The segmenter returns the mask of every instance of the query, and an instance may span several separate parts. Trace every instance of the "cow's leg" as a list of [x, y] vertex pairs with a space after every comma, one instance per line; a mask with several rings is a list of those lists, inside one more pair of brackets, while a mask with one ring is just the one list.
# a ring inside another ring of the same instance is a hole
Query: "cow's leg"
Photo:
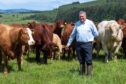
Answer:
[[100, 50], [100, 46], [99, 42], [96, 46], [97, 55], [96, 55], [98, 58]]
[[52, 61], [53, 61], [55, 57], [55, 51], [50, 51], [51, 62]]
[[9, 50], [8, 49], [6, 55], [10, 57], [8, 58], [14, 59], [15, 57], [15, 53], [14, 55], [13, 51]]
[[125, 59], [126, 57], [126, 46], [124, 45], [122, 45], [123, 53]]
[[61, 57], [65, 58], [66, 51], [64, 47], [63, 49], [63, 56]]
[[109, 53], [107, 48], [104, 44], [102, 45], [105, 52], [105, 63], [108, 63], [108, 59]]
[[48, 54], [45, 50], [44, 52], [43, 61], [44, 64], [47, 64], [47, 58]]
[[58, 60], [61, 60], [62, 52], [63, 51], [58, 51]]
[[117, 46], [114, 52], [114, 61], [117, 61], [117, 56], [122, 43], [121, 41]]
[[61, 59], [62, 49], [62, 45], [60, 43], [59, 47], [58, 56], [59, 61]]
[[61, 52], [58, 52], [58, 60], [61, 60]]
[[0, 49], [0, 64], [2, 64], [2, 51]]
[[68, 53], [68, 60], [70, 60], [71, 56], [71, 48], [69, 48]]
[[4, 56], [4, 74], [7, 74], [8, 72], [8, 60], [7, 56], [4, 55], [3, 58]]
[[104, 53], [106, 54], [105, 59], [105, 63], [109, 63], [108, 62], [109, 53], [108, 52]]
[[112, 59], [113, 59], [113, 53], [109, 51], [108, 54], [109, 58]]
[[23, 51], [24, 47], [25, 46], [20, 45], [22, 46], [18, 46], [18, 48], [16, 52], [15, 53], [17, 57], [18, 70], [21, 71], [22, 70], [21, 65], [22, 63], [23, 65], [23, 55], [24, 49]]
[[40, 63], [40, 49], [37, 45], [36, 50], [36, 59], [37, 63]]
[[124, 52], [124, 58], [126, 58], [126, 49], [124, 50], [123, 48]]
[[75, 48], [73, 47], [72, 46], [73, 56], [72, 54], [73, 58], [76, 58], [75, 52]]
[[21, 71], [22, 69], [21, 70], [21, 66], [22, 54], [21, 56], [17, 56], [17, 58], [18, 70]]

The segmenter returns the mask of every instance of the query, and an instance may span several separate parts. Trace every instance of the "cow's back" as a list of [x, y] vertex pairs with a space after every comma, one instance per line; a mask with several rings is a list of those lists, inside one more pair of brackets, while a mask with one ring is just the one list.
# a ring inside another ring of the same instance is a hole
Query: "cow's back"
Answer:
[[9, 33], [10, 35], [10, 31], [12, 28], [10, 26], [2, 24], [0, 24], [0, 46], [4, 46], [5, 44], [9, 44], [7, 45], [11, 44], [8, 42], [10, 42], [10, 38]]

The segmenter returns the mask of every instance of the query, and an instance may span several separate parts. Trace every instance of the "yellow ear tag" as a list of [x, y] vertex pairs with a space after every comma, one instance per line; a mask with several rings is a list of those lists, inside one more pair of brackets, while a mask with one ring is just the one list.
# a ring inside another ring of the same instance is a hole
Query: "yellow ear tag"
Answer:
[[33, 30], [32, 33], [33, 34], [34, 34]]

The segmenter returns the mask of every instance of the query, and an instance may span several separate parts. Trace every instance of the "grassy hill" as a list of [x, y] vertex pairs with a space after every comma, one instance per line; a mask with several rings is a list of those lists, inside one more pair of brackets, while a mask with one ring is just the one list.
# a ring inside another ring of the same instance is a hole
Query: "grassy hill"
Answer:
[[126, 0], [97, 0], [95, 1], [84, 3], [75, 2], [73, 3], [61, 6], [57, 9], [56, 9], [49, 11], [42, 11], [27, 13], [23, 13], [7, 14], [0, 14], [0, 22], [5, 23], [16, 23], [14, 22], [19, 23], [24, 23], [35, 20], [35, 21], [42, 22], [51, 22], [51, 23], [55, 21], [55, 20], [62, 19], [66, 20], [67, 22], [76, 21], [78, 20], [78, 12], [81, 10], [83, 10], [87, 12], [87, 16], [88, 18], [93, 20], [94, 21], [98, 22], [104, 20], [115, 19], [122, 18], [126, 19], [126, 5], [125, 7]]
[[32, 13], [21, 13], [23, 14], [19, 13], [15, 13], [13, 14], [0, 14], [0, 23], [10, 24], [15, 23], [25, 23], [33, 21], [33, 19], [25, 19], [25, 20], [23, 19], [29, 16], [34, 14]]
[[64, 19], [68, 21], [68, 22], [73, 21], [79, 20], [78, 19], [78, 12], [81, 10], [83, 10], [87, 12], [87, 14], [88, 18], [98, 22], [105, 19], [115, 19], [122, 18], [126, 19], [126, 5], [125, 7], [126, 0], [96, 0], [98, 1], [88, 2], [89, 3], [73, 4], [66, 5], [59, 7], [59, 8], [57, 19]]

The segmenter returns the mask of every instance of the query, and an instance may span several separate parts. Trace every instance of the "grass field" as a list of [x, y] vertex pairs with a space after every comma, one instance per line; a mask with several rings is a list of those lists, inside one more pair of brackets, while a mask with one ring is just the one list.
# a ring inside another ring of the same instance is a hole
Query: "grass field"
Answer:
[[94, 64], [93, 77], [91, 78], [86, 77], [88, 76], [80, 77], [79, 75], [79, 71], [78, 73], [79, 68], [79, 64], [77, 60], [68, 61], [62, 60], [61, 61], [57, 60], [52, 61], [48, 60], [48, 64], [46, 65], [43, 64], [39, 65], [36, 63], [34, 59], [35, 59], [34, 54], [31, 54], [31, 56], [29, 60], [25, 59], [28, 57], [24, 57], [23, 71], [19, 72], [17, 69], [17, 67], [16, 60], [10, 61], [9, 63], [10, 73], [7, 75], [3, 74], [1, 69], [0, 76], [0, 84], [126, 84], [126, 60], [124, 59], [118, 59], [118, 61], [117, 62], [111, 61], [107, 64], [106, 65], [103, 61], [103, 57], [97, 58], [97, 59], [95, 58], [93, 62]]
[[18, 23], [22, 24], [33, 21], [35, 20], [26, 20], [28, 19], [24, 20], [23, 18], [26, 18], [28, 16], [33, 15], [33, 13], [27, 13], [23, 14], [19, 13], [13, 13], [11, 14], [0, 14], [1, 18], [0, 16], [0, 22], [2, 23], [9, 24]]

